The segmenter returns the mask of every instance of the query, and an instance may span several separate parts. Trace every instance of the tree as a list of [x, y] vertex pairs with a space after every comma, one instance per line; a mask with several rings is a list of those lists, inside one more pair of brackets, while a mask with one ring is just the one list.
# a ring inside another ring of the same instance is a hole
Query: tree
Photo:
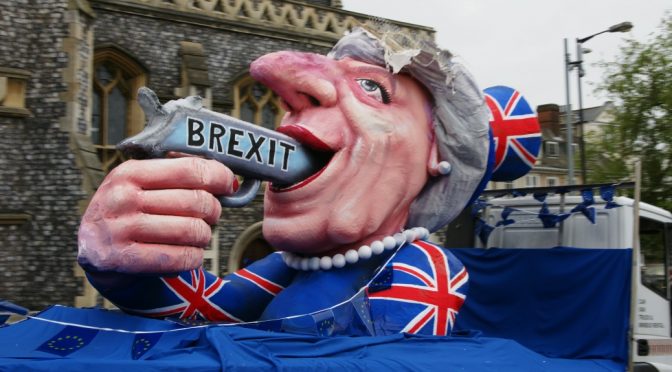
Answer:
[[642, 200], [672, 211], [672, 13], [668, 13], [661, 22], [660, 31], [647, 42], [640, 42], [631, 39], [626, 42], [617, 61], [603, 64], [607, 70], [604, 82], [599, 88], [607, 93], [610, 99], [614, 101], [613, 116], [613, 124], [608, 126], [599, 134], [587, 139], [587, 157], [591, 171], [591, 181], [600, 182], [611, 182], [615, 180], [632, 179], [634, 158], [640, 158], [642, 165]]

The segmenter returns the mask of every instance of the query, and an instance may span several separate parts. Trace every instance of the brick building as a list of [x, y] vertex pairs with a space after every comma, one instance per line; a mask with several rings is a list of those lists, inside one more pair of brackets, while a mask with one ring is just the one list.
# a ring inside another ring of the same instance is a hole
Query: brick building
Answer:
[[[497, 190], [528, 187], [550, 187], [568, 184], [567, 141], [565, 106], [560, 106], [556, 104], [544, 104], [537, 106], [536, 110], [541, 129], [542, 139], [542, 146], [535, 165], [529, 173], [522, 177], [511, 182], [490, 182], [487, 188]], [[584, 136], [584, 145], [587, 149], [591, 145], [591, 141], [595, 141], [603, 131], [607, 130], [613, 121], [611, 110], [613, 106], [613, 102], [607, 101], [602, 105], [583, 109], [583, 124], [579, 126], [579, 110], [572, 110], [573, 138], [572, 144], [574, 165], [574, 184], [590, 183], [590, 168], [586, 165], [586, 181], [582, 177], [584, 163], [581, 158], [583, 155], [581, 151], [581, 137]]]
[[[75, 263], [77, 226], [89, 199], [107, 172], [124, 159], [113, 147], [116, 142], [143, 129], [144, 117], [135, 101], [137, 89], [144, 84], [154, 90], [162, 101], [195, 94], [203, 96], [207, 107], [269, 127], [275, 126], [282, 114], [277, 98], [266, 88], [254, 82], [248, 75], [248, 64], [256, 58], [271, 51], [291, 49], [321, 53], [327, 52], [343, 32], [360, 22], [366, 22], [368, 16], [343, 10], [338, 0], [290, 1], [258, 0], [14, 0], [0, 3], [0, 273], [0, 297], [33, 309], [40, 309], [52, 303], [83, 306], [101, 301], [85, 283]], [[225, 210], [214, 236], [206, 264], [211, 270], [222, 274], [269, 251], [260, 233], [261, 197], [245, 208]], [[393, 22], [400, 27], [431, 36], [434, 30], [422, 26]]]

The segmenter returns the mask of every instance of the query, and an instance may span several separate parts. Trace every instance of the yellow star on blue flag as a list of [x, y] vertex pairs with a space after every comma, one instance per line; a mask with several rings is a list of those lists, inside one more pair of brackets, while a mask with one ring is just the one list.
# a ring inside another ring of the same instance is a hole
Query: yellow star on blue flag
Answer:
[[139, 359], [153, 347], [157, 344], [163, 333], [156, 332], [158, 333], [148, 333], [136, 334], [133, 341], [131, 350], [132, 358], [135, 360]]
[[80, 350], [85, 347], [94, 339], [99, 330], [73, 326], [65, 326], [62, 330], [39, 346], [36, 350], [45, 352], [61, 356], [66, 356], [72, 353]]

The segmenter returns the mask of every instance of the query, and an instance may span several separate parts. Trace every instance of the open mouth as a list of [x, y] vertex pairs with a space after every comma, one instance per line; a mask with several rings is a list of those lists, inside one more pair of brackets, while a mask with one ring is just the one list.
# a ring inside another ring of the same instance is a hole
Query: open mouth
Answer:
[[288, 185], [280, 185], [271, 183], [269, 186], [272, 192], [286, 192], [298, 189], [307, 185], [317, 178], [328, 166], [335, 153], [328, 145], [305, 128], [295, 125], [281, 125], [277, 131], [289, 136], [298, 141], [312, 151], [314, 160], [321, 165], [316, 172], [304, 179], [294, 184]]

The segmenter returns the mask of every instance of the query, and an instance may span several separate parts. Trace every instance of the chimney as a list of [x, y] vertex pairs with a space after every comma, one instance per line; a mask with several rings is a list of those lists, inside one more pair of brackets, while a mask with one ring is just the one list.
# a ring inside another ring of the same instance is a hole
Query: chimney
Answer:
[[539, 105], [537, 108], [538, 119], [541, 127], [542, 133], [546, 132], [546, 133], [550, 132], [554, 136], [559, 137], [561, 136], [560, 115], [559, 106], [556, 104], [545, 104], [543, 105]]

